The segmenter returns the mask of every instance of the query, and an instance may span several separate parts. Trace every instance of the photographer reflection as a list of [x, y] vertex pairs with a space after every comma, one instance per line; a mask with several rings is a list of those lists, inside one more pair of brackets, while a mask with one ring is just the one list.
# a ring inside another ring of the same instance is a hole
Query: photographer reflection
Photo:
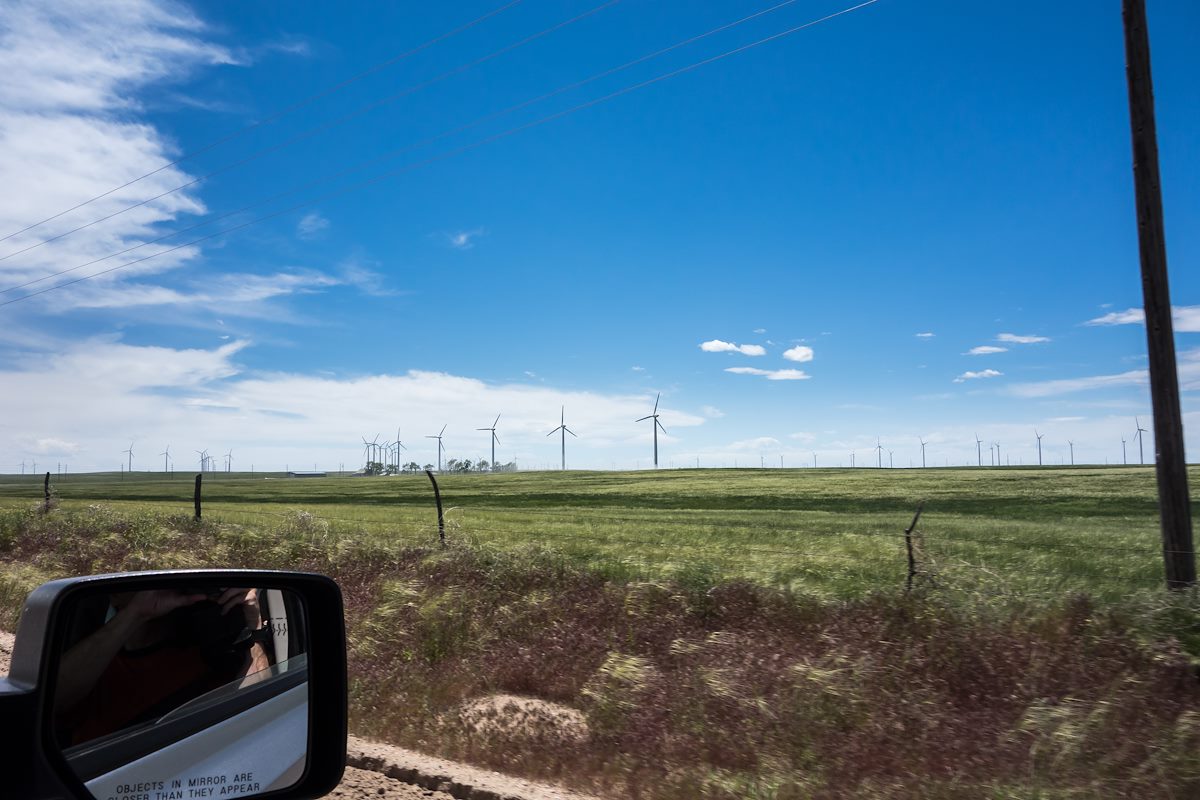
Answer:
[[60, 667], [54, 705], [60, 738], [64, 745], [81, 743], [158, 717], [196, 697], [228, 683], [271, 666], [263, 645], [265, 633], [257, 589], [225, 588], [209, 592], [154, 590], [110, 595], [101, 627], [84, 636], [64, 654]]

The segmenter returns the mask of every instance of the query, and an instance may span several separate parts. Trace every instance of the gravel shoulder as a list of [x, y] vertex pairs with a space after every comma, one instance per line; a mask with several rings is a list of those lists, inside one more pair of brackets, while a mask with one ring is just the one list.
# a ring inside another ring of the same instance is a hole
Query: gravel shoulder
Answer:
[[[478, 768], [351, 736], [348, 745], [347, 767], [342, 782], [328, 797], [349, 800], [372, 798], [376, 800], [480, 800], [597, 800], [592, 797]], [[0, 675], [8, 675], [14, 641], [14, 634], [0, 631]]]

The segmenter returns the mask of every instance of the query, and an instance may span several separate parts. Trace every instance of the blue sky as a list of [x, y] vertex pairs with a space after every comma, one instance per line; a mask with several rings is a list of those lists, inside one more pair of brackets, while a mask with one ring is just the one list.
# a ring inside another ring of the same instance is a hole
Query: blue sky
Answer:
[[[883, 0], [687, 71], [689, 66], [851, 7], [837, 2], [524, 0], [438, 4], [186, 4], [115, 2], [12, 3], [0, 23], [0, 237], [0, 315], [0, 471], [68, 463], [74, 471], [117, 468], [133, 440], [135, 469], [161, 469], [168, 443], [179, 470], [195, 468], [194, 450], [232, 451], [235, 469], [357, 465], [363, 437], [401, 438], [418, 464], [436, 460], [431, 435], [445, 425], [449, 457], [490, 457], [485, 427], [500, 412], [498, 458], [529, 468], [558, 466], [558, 440], [547, 436], [566, 406], [569, 467], [647, 468], [652, 451], [646, 415], [661, 392], [661, 466], [874, 465], [877, 436], [896, 467], [920, 463], [920, 437], [930, 464], [975, 462], [975, 434], [1011, 464], [1036, 462], [1036, 428], [1047, 460], [1115, 463], [1139, 416], [1150, 428], [1119, 1], [985, 4]], [[1149, 3], [1169, 257], [1189, 458], [1197, 459], [1200, 404], [1200, 6], [1185, 0]], [[770, 12], [616, 72], [616, 67], [773, 7]], [[161, 167], [155, 174], [27, 231], [21, 229]], [[50, 287], [173, 247], [165, 254], [61, 288]], [[526, 102], [597, 75], [602, 77], [532, 104]], [[130, 254], [52, 276], [130, 247]]]

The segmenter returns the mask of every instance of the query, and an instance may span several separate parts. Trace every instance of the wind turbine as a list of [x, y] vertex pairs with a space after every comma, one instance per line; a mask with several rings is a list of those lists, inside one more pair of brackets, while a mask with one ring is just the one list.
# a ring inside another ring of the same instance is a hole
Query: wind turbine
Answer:
[[920, 442], [922, 459], [922, 468], [926, 468], [925, 455], [925, 448], [927, 443], [922, 437], [918, 437]]
[[893, 451], [889, 449], [888, 451], [889, 457], [889, 469], [894, 468]]
[[1126, 445], [1126, 440], [1123, 436], [1121, 439], [1122, 447], [1122, 463], [1127, 466]]
[[975, 432], [975, 438], [977, 446], [977, 454], [978, 466], [981, 467], [982, 466], [981, 455], [981, 441]]
[[1074, 461], [1073, 448], [1073, 441], [1068, 440], [1070, 451], [1070, 461], [1073, 467], [1075, 463]]
[[561, 470], [565, 471], [565, 437], [566, 433], [570, 433], [577, 438], [579, 437], [565, 425], [565, 406], [561, 408], [560, 419], [560, 425], [546, 435], [549, 436], [556, 432], [561, 432], [562, 464]]
[[444, 449], [442, 441], [444, 432], [448, 424], [446, 424], [437, 435], [428, 435], [424, 438], [433, 438], [437, 440], [438, 445], [438, 471], [442, 472], [442, 456]]
[[658, 452], [657, 433], [660, 427], [665, 435], [666, 432], [665, 427], [662, 427], [657, 410], [661, 394], [660, 392], [656, 397], [653, 413], [634, 421], [639, 422], [652, 419], [654, 465], [656, 469], [658, 465]]
[[1043, 435], [1039, 433], [1035, 427], [1035, 435], [1037, 440], [1038, 454], [1038, 462], [1039, 466], [1042, 466], [1042, 451], [1041, 442]]
[[882, 455], [883, 449], [880, 442], [878, 435], [877, 437], [877, 444], [876, 448], [877, 454], [877, 468], [882, 468]]
[[163, 453], [159, 453], [164, 457], [164, 472], [169, 472], [169, 444]]
[[225, 454], [226, 464], [226, 473], [231, 473], [232, 453], [232, 449]]
[[1144, 465], [1143, 433], [1148, 431], [1140, 427], [1140, 420], [1135, 416], [1135, 422], [1137, 426], [1135, 434], [1139, 443], [1139, 463]]
[[499, 413], [490, 428], [479, 428], [478, 431], [490, 431], [491, 435], [490, 439], [491, 443], [491, 471], [495, 472], [495, 446], [498, 441], [498, 437], [496, 433], [496, 426], [501, 415]]
[[130, 446], [126, 451], [120, 451], [123, 453], [128, 453], [128, 471], [132, 473], [132, 457], [133, 453], [132, 448], [134, 443], [132, 440]]
[[400, 439], [400, 429], [398, 426], [397, 431], [397, 437], [395, 442], [396, 448], [395, 452], [396, 456], [396, 469], [397, 475], [400, 471], [400, 449], [408, 450], [402, 443]]

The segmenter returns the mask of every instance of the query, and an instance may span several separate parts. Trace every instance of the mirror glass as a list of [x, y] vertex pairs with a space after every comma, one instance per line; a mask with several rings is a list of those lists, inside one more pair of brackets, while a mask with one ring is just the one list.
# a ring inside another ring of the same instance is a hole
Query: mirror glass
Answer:
[[302, 778], [307, 758], [308, 722], [307, 618], [302, 596], [267, 586], [248, 587], [187, 580], [184, 575], [148, 588], [142, 583], [135, 592], [110, 583], [103, 592], [78, 593], [63, 607], [64, 635], [60, 637], [52, 705], [53, 729], [67, 763], [97, 800], [199, 800], [247, 797], [290, 787]]

